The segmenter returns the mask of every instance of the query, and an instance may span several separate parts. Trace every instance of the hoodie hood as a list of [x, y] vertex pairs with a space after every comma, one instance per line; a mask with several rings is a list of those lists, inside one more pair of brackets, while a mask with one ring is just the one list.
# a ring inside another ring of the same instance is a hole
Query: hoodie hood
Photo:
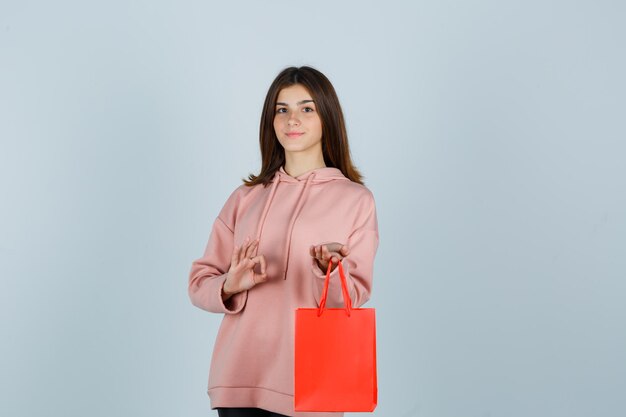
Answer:
[[311, 170], [304, 173], [296, 177], [293, 177], [286, 172], [282, 166], [275, 174], [274, 178], [272, 182], [276, 181], [277, 177], [280, 181], [287, 182], [300, 183], [307, 180], [309, 177], [313, 177], [313, 183], [321, 183], [336, 180], [345, 180], [349, 181], [338, 168], [330, 167], [324, 167]]
[[336, 180], [343, 181], [350, 181], [339, 169], [331, 167], [325, 167], [312, 170], [295, 177], [290, 176], [282, 166], [274, 175], [269, 195], [262, 212], [256, 236], [257, 239], [261, 240], [265, 221], [275, 196], [277, 188], [281, 183], [291, 183], [299, 186], [300, 190], [296, 205], [289, 220], [284, 249], [283, 279], [286, 279], [290, 252], [291, 239], [293, 228], [302, 207], [306, 202], [311, 186], [314, 186]]

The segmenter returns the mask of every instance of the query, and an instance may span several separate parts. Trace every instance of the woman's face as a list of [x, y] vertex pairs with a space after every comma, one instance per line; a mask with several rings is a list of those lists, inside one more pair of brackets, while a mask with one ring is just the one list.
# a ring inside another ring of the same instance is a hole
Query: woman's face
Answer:
[[274, 127], [277, 138], [287, 153], [291, 152], [322, 153], [321, 139], [322, 137], [322, 123], [317, 111], [316, 105], [313, 101], [311, 96], [305, 87], [299, 84], [296, 84], [285, 88], [280, 91], [276, 101], [274, 120]]

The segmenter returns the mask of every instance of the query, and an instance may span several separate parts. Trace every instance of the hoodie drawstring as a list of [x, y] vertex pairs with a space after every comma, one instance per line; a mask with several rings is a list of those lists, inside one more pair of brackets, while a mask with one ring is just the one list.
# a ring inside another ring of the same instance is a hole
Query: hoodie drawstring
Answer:
[[[263, 210], [261, 216], [258, 228], [256, 235], [256, 239], [260, 240], [264, 224], [272, 201], [273, 201], [279, 181], [278, 174], [274, 179], [270, 193]], [[258, 246], [257, 249], [258, 251]], [[256, 252], [255, 255], [256, 257]]]
[[[307, 193], [310, 185], [318, 173], [314, 171], [307, 177], [304, 185], [298, 197], [295, 208], [292, 214], [288, 225], [283, 257], [284, 261], [283, 269], [284, 273], [283, 279], [286, 280], [290, 253], [292, 234], [295, 223], [306, 200]], [[282, 171], [276, 173], [273, 179], [271, 188], [266, 202], [261, 215], [256, 235], [256, 239], [260, 240], [263, 232], [263, 228], [271, 205], [275, 197], [277, 191], [278, 185], [281, 181], [292, 183], [296, 182], [301, 183], [301, 181], [290, 177], [286, 179], [281, 177], [285, 175], [286, 178], [288, 175]], [[336, 168], [324, 168], [325, 172], [320, 178], [332, 180], [348, 180]]]
[[291, 238], [294, 225], [298, 215], [306, 199], [304, 197], [311, 181], [315, 176], [315, 171], [312, 174], [308, 176], [302, 191], [299, 196], [298, 200], [289, 224], [287, 235], [287, 241], [285, 246], [284, 263], [284, 280], [286, 280], [287, 274], [288, 264], [290, 252]]

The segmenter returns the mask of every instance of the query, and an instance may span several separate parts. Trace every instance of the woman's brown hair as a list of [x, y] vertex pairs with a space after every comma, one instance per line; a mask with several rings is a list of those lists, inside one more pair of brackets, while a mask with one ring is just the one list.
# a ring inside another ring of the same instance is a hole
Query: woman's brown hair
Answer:
[[284, 149], [278, 140], [273, 126], [276, 102], [279, 92], [284, 88], [294, 85], [299, 84], [306, 88], [316, 104], [322, 126], [322, 149], [324, 161], [327, 167], [334, 167], [340, 169], [343, 175], [352, 181], [363, 184], [362, 175], [354, 166], [351, 159], [343, 113], [336, 93], [334, 88], [326, 76], [316, 69], [306, 66], [300, 67], [289, 67], [280, 72], [271, 85], [266, 96], [260, 122], [260, 136], [259, 140], [262, 159], [262, 166], [259, 175], [250, 174], [248, 179], [243, 182], [248, 186], [253, 186], [259, 184], [269, 185], [275, 174], [285, 162]]

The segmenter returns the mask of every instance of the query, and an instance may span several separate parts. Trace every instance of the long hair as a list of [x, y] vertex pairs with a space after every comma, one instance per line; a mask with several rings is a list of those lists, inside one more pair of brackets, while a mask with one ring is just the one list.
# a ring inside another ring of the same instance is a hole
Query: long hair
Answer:
[[285, 162], [285, 154], [284, 149], [278, 140], [273, 126], [277, 96], [283, 88], [298, 84], [306, 88], [315, 102], [322, 126], [322, 149], [324, 161], [327, 167], [334, 167], [339, 169], [343, 175], [352, 181], [363, 184], [362, 176], [352, 163], [343, 113], [336, 93], [334, 88], [326, 76], [316, 69], [306, 66], [300, 67], [289, 67], [280, 72], [271, 85], [266, 96], [260, 122], [260, 132], [259, 139], [262, 161], [261, 172], [257, 175], [250, 174], [247, 180], [243, 180], [247, 186], [253, 186], [259, 184], [266, 186], [270, 183], [275, 173]]

